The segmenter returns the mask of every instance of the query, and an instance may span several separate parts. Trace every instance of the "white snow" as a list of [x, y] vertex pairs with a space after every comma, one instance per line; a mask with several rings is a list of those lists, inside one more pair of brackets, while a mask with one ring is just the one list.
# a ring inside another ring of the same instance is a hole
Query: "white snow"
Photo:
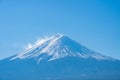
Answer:
[[48, 52], [51, 46], [55, 44], [56, 41], [62, 37], [62, 35], [61, 35], [57, 37], [56, 36], [52, 38], [51, 42], [49, 43], [47, 47], [44, 48], [41, 52], [42, 53], [46, 52], [50, 53]]

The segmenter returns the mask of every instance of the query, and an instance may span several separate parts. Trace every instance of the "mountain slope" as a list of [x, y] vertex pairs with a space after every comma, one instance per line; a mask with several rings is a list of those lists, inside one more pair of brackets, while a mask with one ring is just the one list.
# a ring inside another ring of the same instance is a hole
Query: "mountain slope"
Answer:
[[33, 45], [28, 49], [21, 53], [5, 59], [0, 61], [0, 80], [120, 80], [120, 61], [106, 56], [100, 54], [94, 51], [89, 49], [78, 43], [66, 36], [62, 35], [56, 35], [45, 39], [43, 39]]
[[36, 44], [32, 47], [24, 52], [22, 52], [22, 54], [15, 55], [15, 56], [11, 58], [11, 60], [20, 59], [33, 58], [37, 58], [38, 60], [38, 62], [44, 59], [47, 59], [45, 60], [49, 61], [61, 58], [68, 56], [70, 56], [82, 58], [88, 58], [103, 59], [109, 59], [111, 58], [102, 55], [96, 52], [89, 49], [78, 43], [74, 41], [68, 37], [63, 35], [57, 35], [53, 36], [44, 40], [41, 41], [41, 40]]

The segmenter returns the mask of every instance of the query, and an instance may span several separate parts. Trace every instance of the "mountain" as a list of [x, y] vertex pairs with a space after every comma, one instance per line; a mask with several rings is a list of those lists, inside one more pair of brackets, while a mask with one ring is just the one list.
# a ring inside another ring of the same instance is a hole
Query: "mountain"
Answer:
[[50, 61], [66, 57], [70, 56], [73, 57], [86, 58], [90, 58], [99, 59], [97, 60], [102, 59], [111, 59], [111, 58], [104, 56], [98, 53], [87, 48], [82, 45], [81, 45], [78, 43], [69, 38], [70, 37], [64, 36], [59, 34], [43, 40], [43, 39], [41, 40], [37, 43], [25, 51], [20, 54], [16, 55], [9, 60], [13, 61], [11, 60], [22, 59], [30, 59], [35, 58], [39, 64], [40, 61]]
[[90, 49], [84, 46], [73, 40], [67, 36], [61, 35], [62, 34], [58, 34], [54, 36], [48, 38], [42, 39], [33, 45], [31, 45], [25, 50], [19, 54], [14, 55], [8, 58], [4, 59], [0, 61], [0, 80], [120, 80], [120, 61], [116, 59], [106, 56], [105, 56]]

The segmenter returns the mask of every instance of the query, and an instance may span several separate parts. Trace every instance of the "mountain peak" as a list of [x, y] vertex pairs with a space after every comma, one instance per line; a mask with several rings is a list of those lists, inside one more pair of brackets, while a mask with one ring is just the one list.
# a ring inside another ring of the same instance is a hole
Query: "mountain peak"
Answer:
[[96, 52], [85, 47], [77, 42], [73, 40], [67, 36], [60, 34], [59, 34], [43, 39], [40, 40], [29, 48], [21, 53], [22, 54], [18, 54], [11, 58], [10, 60], [23, 59], [32, 59], [30, 58], [37, 59], [38, 61], [38, 63], [43, 60], [49, 61], [59, 59], [65, 57], [77, 57], [85, 59], [87, 58], [102, 59], [108, 59], [108, 57], [102, 55]]
[[62, 34], [57, 34], [52, 36], [57, 38], [61, 39], [59, 38], [66, 36]]
[[62, 34], [58, 34], [54, 35], [50, 37], [48, 37], [48, 40], [57, 40], [55, 41], [66, 39], [66, 38], [69, 39], [67, 38], [71, 39], [67, 36]]

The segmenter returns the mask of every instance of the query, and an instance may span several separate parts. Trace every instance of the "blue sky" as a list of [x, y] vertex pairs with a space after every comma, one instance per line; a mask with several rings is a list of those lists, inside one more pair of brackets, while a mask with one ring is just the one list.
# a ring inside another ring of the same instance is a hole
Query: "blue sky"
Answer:
[[58, 33], [62, 33], [68, 35], [78, 42], [79, 42], [88, 47], [98, 52], [115, 58], [120, 59], [120, 1], [118, 0], [0, 0], [0, 58], [4, 58], [18, 53], [22, 51], [25, 46], [29, 43], [33, 43], [35, 41], [39, 38], [48, 35], [52, 35]]

